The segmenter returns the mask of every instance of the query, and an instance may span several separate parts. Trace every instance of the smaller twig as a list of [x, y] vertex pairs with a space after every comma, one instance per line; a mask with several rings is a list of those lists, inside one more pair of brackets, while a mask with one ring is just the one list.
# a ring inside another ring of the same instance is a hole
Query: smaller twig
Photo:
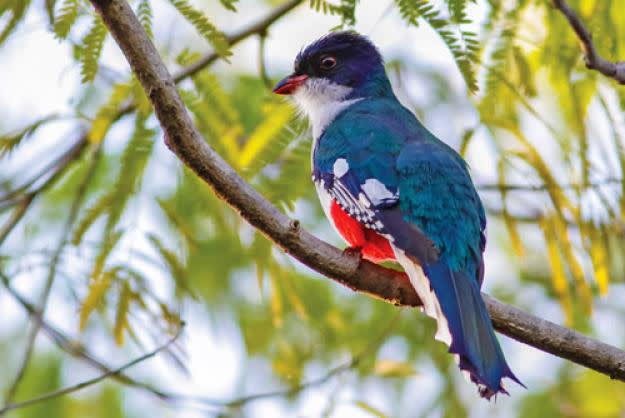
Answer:
[[609, 185], [620, 185], [623, 183], [623, 179], [610, 177], [602, 180], [586, 184], [578, 183], [567, 183], [555, 185], [552, 186], [547, 184], [534, 185], [516, 184], [499, 184], [495, 183], [481, 184], [476, 185], [476, 188], [481, 191], [498, 191], [502, 192], [515, 191], [527, 191], [532, 192], [537, 191], [547, 191], [556, 187], [562, 190], [580, 190], [595, 189]]
[[259, 64], [259, 75], [266, 88], [270, 90], [273, 88], [273, 84], [269, 77], [267, 73], [265, 59], [266, 39], [267, 35], [266, 32], [260, 32], [259, 35], [258, 66]]
[[615, 80], [620, 84], [625, 84], [625, 62], [621, 61], [617, 62], [613, 62], [605, 59], [598, 53], [592, 40], [592, 35], [581, 20], [577, 14], [568, 4], [565, 0], [552, 0], [554, 7], [560, 11], [566, 18], [579, 39], [580, 40], [585, 62], [587, 68], [597, 71], [606, 76]]
[[15, 209], [9, 218], [0, 230], [0, 247], [5, 240], [13, 229], [22, 218], [25, 214], [30, 205], [35, 197], [34, 194], [28, 194], [25, 199], [23, 199]]
[[396, 326], [401, 311], [398, 311], [379, 335], [375, 338], [358, 354], [352, 357], [351, 360], [330, 370], [325, 374], [319, 378], [313, 379], [289, 389], [272, 391], [245, 396], [238, 399], [231, 400], [224, 405], [231, 408], [237, 408], [247, 403], [262, 399], [274, 397], [292, 396], [304, 390], [324, 384], [337, 375], [354, 368], [376, 349]]
[[[101, 141], [93, 152], [86, 175], [76, 191], [75, 196], [70, 207], [69, 214], [64, 226], [62, 234], [58, 244], [51, 258], [43, 292], [40, 299], [37, 311], [43, 316], [45, 312], [52, 287], [56, 274], [59, 261], [72, 227], [78, 214], [79, 209], [86, 194], [86, 190], [95, 173], [95, 168], [100, 156], [103, 141]], [[24, 356], [12, 383], [7, 391], [5, 399], [5, 404], [10, 404], [15, 395], [29, 365], [34, 349], [37, 336], [41, 328], [41, 322], [35, 321], [32, 326], [24, 352]]]
[[25, 407], [44, 401], [66, 395], [96, 384], [108, 378], [121, 373], [128, 369], [153, 357], [162, 351], [166, 349], [178, 339], [181, 334], [184, 325], [183, 323], [177, 333], [165, 343], [152, 351], [141, 356], [133, 360], [118, 368], [102, 374], [94, 378], [57, 390], [39, 396], [22, 402], [8, 404], [0, 410], [0, 416], [10, 411]]
[[[87, 146], [86, 134], [82, 134], [80, 139], [73, 144], [66, 152], [49, 163], [38, 173], [29, 180], [14, 189], [3, 194], [0, 198], [0, 210], [19, 204], [33, 196], [33, 197], [50, 185], [55, 179], [59, 178], [69, 164], [78, 158], [83, 150]], [[41, 183], [29, 191], [29, 188], [41, 181]]]

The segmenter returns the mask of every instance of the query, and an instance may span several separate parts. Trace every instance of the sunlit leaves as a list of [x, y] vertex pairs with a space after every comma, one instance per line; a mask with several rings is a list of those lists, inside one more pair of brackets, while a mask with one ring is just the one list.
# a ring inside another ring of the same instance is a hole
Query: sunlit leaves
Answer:
[[255, 129], [248, 137], [244, 146], [241, 150], [238, 156], [237, 166], [244, 170], [248, 176], [252, 176], [269, 163], [274, 162], [283, 149], [289, 144], [292, 138], [288, 137], [292, 134], [285, 129], [293, 115], [291, 107], [284, 104], [274, 104], [267, 107], [265, 111], [266, 115], [266, 119], [259, 125]]
[[215, 49], [215, 50], [221, 57], [225, 59], [233, 53], [229, 50], [230, 46], [229, 43], [225, 35], [200, 11], [196, 9], [186, 0], [170, 0], [171, 3], [196, 29]]

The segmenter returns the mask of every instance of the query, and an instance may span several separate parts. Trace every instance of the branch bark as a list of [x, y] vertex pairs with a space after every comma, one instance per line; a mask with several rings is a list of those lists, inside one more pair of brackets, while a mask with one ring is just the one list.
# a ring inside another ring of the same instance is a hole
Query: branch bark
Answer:
[[[289, 254], [314, 270], [356, 291], [368, 294], [398, 305], [419, 306], [420, 302], [414, 290], [402, 274], [350, 256], [314, 236], [300, 227], [297, 221], [289, 219], [248, 184], [202, 139], [185, 108], [176, 89], [174, 81], [161, 60], [158, 53], [125, 0], [91, 0], [123, 52], [150, 99], [165, 135], [165, 141], [170, 149], [223, 199], [239, 212], [241, 216]], [[614, 347], [497, 301], [485, 295], [485, 299], [495, 328], [502, 333], [534, 347], [606, 374], [613, 378], [625, 381], [625, 352]]]
[[598, 53], [592, 40], [592, 36], [590, 32], [586, 27], [575, 11], [571, 8], [565, 0], [553, 0], [553, 6], [557, 9], [564, 15], [580, 41], [585, 61], [587, 68], [597, 71], [606, 76], [615, 80], [620, 84], [625, 84], [625, 62], [612, 62], [604, 58]]

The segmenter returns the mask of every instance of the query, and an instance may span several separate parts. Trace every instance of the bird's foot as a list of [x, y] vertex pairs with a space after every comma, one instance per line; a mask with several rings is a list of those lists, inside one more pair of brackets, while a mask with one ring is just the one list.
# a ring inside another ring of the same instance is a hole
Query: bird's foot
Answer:
[[343, 254], [347, 255], [351, 257], [356, 257], [360, 261], [363, 257], [362, 252], [363, 248], [359, 246], [351, 246], [353, 247], [348, 247], [343, 250]]

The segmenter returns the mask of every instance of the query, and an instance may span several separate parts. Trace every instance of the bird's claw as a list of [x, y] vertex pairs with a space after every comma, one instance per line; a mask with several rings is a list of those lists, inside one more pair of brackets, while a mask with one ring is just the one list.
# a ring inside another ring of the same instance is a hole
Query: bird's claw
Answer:
[[343, 253], [351, 257], [356, 257], [360, 260], [362, 260], [362, 247], [356, 246], [352, 246], [354, 247], [348, 247], [343, 250]]

